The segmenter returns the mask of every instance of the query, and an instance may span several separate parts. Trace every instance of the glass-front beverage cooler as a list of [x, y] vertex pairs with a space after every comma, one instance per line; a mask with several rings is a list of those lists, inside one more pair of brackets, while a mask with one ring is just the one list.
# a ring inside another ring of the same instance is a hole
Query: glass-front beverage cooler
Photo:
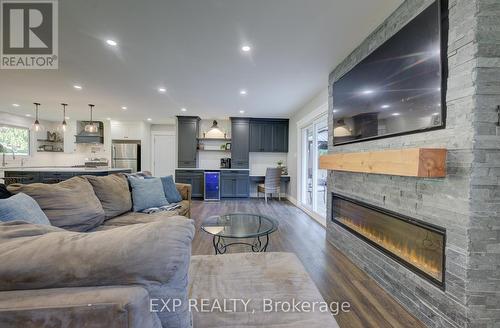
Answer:
[[220, 199], [220, 172], [205, 172], [204, 175], [205, 191], [204, 196], [204, 200], [207, 201], [219, 201]]

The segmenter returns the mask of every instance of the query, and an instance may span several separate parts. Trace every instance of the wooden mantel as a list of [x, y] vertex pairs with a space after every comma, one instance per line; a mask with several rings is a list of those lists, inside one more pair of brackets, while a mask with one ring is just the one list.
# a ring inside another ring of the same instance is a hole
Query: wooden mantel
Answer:
[[447, 149], [418, 148], [411, 149], [391, 150], [369, 152], [345, 153], [338, 153], [326, 155], [320, 157], [320, 169], [354, 172], [416, 177], [435, 178], [441, 178], [446, 176], [446, 163]]

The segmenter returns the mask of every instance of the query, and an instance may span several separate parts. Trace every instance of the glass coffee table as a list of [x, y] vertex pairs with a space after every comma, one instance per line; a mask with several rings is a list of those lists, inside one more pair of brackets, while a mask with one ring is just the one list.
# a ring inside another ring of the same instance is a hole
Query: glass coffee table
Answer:
[[[278, 229], [278, 222], [274, 219], [258, 214], [251, 214], [235, 213], [233, 214], [227, 214], [220, 216], [212, 216], [204, 220], [201, 226], [202, 229], [213, 236], [213, 243], [215, 254], [222, 254], [226, 253], [228, 247], [232, 245], [245, 245], [250, 246], [253, 252], [265, 252], [269, 243], [269, 235]], [[236, 239], [250, 239], [247, 241], [241, 241]]]

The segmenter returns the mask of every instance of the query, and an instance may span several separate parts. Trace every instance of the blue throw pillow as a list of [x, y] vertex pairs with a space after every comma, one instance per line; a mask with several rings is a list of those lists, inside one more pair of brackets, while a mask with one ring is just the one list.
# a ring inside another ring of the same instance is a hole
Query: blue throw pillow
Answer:
[[[178, 203], [182, 201], [182, 197], [178, 191], [177, 189], [172, 175], [169, 176], [163, 177], [161, 177], [161, 179], [165, 195], [169, 203]], [[145, 177], [145, 179], [153, 179], [153, 177]]]
[[165, 196], [161, 179], [157, 178], [149, 179], [144, 179], [133, 177], [129, 177], [129, 181], [132, 189], [133, 212], [139, 212], [149, 208], [156, 207], [164, 206], [169, 204]]
[[18, 194], [6, 199], [0, 199], [0, 222], [17, 221], [23, 221], [34, 224], [51, 225], [49, 220], [36, 201], [31, 197], [23, 193]]

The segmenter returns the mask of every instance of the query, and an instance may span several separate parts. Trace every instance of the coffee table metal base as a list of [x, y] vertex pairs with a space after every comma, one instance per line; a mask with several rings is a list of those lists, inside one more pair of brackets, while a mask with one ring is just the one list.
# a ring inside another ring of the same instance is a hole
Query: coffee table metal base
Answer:
[[224, 237], [214, 235], [213, 239], [213, 243], [215, 254], [225, 254], [229, 246], [236, 245], [245, 245], [251, 247], [252, 252], [266, 252], [269, 242], [269, 234], [259, 237], [254, 237], [252, 243], [240, 242], [233, 242], [227, 243]]

